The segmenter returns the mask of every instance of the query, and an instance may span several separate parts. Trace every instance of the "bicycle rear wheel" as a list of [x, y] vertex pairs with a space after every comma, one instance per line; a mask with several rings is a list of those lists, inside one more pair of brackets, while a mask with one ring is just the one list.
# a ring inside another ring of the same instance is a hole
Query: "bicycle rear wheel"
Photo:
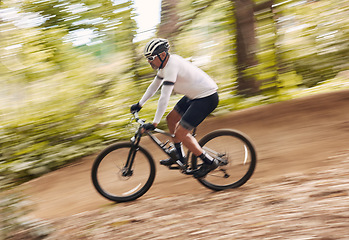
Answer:
[[[197, 180], [204, 186], [217, 191], [226, 189], [239, 187], [247, 182], [253, 174], [256, 164], [256, 152], [250, 140], [243, 133], [229, 129], [221, 129], [212, 132], [204, 136], [199, 142], [199, 143], [208, 154], [220, 161], [219, 167], [210, 173], [204, 178]], [[201, 159], [192, 155], [192, 164], [194, 168], [199, 167], [202, 163]]]
[[135, 154], [134, 161], [131, 170], [128, 174], [124, 174], [127, 170], [125, 167], [129, 154], [132, 148], [132, 144], [127, 142], [124, 143], [117, 143], [107, 148], [98, 155], [93, 165], [91, 174], [93, 184], [97, 191], [104, 197], [112, 201], [121, 202], [131, 201], [140, 197], [148, 191], [154, 181], [155, 175], [155, 165], [150, 153], [139, 145]]

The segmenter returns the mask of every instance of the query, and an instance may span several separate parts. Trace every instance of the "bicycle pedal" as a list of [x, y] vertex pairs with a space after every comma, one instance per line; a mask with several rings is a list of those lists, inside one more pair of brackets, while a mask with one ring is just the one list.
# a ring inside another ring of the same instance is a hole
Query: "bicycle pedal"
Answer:
[[181, 169], [179, 166], [168, 166], [170, 170], [176, 170]]

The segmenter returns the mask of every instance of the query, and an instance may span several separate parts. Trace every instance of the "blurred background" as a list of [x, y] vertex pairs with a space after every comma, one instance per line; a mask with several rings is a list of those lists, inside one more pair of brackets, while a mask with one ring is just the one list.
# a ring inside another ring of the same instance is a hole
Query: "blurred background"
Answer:
[[[191, 61], [212, 76], [219, 86], [220, 104], [213, 114], [222, 115], [235, 110], [292, 99], [312, 94], [349, 88], [349, 1], [343, 0], [98, 0], [0, 0], [0, 190], [8, 190], [19, 184], [59, 168], [81, 157], [100, 151], [106, 144], [131, 137], [125, 126], [129, 123], [129, 107], [138, 101], [156, 74], [142, 55], [144, 45], [153, 37], [168, 38], [171, 43], [171, 52], [178, 54]], [[23, 217], [30, 208], [19, 188], [10, 194], [6, 191], [0, 198], [0, 237], [11, 237], [13, 232], [23, 229], [24, 224], [32, 223]], [[155, 95], [142, 110], [142, 117], [151, 120], [155, 111], [159, 95]], [[173, 96], [169, 105], [169, 110], [181, 96]]]
[[[142, 55], [144, 45], [153, 37], [169, 38], [171, 44], [171, 51], [188, 59], [211, 75], [219, 85], [220, 104], [214, 114], [218, 115], [234, 110], [286, 100], [314, 93], [344, 88], [348, 88], [349, 64], [349, 2], [334, 0], [244, 0], [154, 0], [150, 1], [114, 0], [93, 1], [89, 0], [0, 0], [0, 147], [0, 175], [2, 179], [11, 177], [18, 183], [42, 175], [78, 158], [96, 152], [107, 144], [130, 136], [124, 127], [129, 122], [129, 106], [138, 101], [153, 78], [155, 73]], [[142, 110], [143, 116], [151, 120], [157, 104], [157, 95]], [[170, 109], [180, 96], [171, 98]]]

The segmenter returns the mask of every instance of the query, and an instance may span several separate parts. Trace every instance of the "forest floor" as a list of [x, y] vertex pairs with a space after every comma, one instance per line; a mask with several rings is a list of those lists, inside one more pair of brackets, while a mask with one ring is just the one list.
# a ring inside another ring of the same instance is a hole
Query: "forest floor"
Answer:
[[150, 150], [157, 163], [157, 173], [154, 184], [144, 196], [133, 202], [115, 204], [101, 197], [93, 188], [90, 177], [90, 170], [95, 156], [86, 157], [66, 167], [29, 182], [25, 184], [26, 194], [36, 207], [31, 216], [49, 223], [50, 234], [44, 239], [196, 239], [315, 239], [320, 240], [349, 239], [349, 90], [314, 95], [279, 103], [255, 107], [208, 119], [199, 127], [198, 138], [217, 128], [232, 128], [246, 133], [252, 140], [257, 150], [258, 160], [255, 172], [251, 179], [240, 188], [217, 192], [212, 191], [202, 186], [193, 178], [168, 169], [159, 165], [158, 161], [167, 157], [146, 137], [142, 144]]

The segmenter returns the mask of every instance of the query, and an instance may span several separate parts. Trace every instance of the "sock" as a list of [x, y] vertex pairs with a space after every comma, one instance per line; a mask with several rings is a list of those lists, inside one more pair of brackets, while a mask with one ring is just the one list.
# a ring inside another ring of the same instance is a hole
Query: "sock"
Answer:
[[199, 157], [205, 162], [203, 163], [212, 164], [214, 159], [209, 155], [205, 152], [203, 152]]
[[175, 148], [177, 151], [179, 157], [179, 161], [180, 160], [184, 159], [183, 150], [182, 143], [180, 142], [178, 143], [174, 143]]

